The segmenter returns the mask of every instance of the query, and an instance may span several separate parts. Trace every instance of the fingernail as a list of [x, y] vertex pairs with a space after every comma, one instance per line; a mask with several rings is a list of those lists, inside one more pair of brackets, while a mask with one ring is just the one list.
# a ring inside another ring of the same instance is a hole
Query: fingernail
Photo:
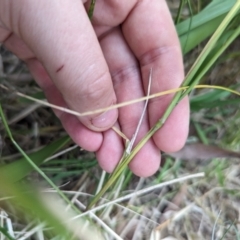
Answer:
[[114, 110], [107, 111], [92, 119], [91, 121], [93, 126], [97, 128], [104, 129], [110, 128], [116, 122], [117, 116], [117, 111], [116, 109], [112, 109]]

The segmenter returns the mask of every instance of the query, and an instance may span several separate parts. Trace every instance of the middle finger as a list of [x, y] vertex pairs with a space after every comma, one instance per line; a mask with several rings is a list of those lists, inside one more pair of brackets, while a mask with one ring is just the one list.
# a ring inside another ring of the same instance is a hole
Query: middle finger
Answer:
[[[138, 62], [137, 61], [124, 39], [120, 28], [114, 28], [106, 34], [99, 40], [112, 77], [114, 88], [117, 98], [118, 103], [142, 97], [144, 94]], [[159, 168], [160, 162], [160, 152], [154, 143], [152, 139], [150, 139], [134, 158], [131, 162], [130, 167], [133, 172], [137, 175], [145, 177], [153, 174]], [[144, 107], [144, 103], [142, 102], [120, 108], [119, 111], [119, 122], [122, 132], [130, 139], [131, 139], [135, 131]], [[149, 129], [147, 114], [144, 117], [141, 127], [137, 136], [135, 145], [142, 139]]]

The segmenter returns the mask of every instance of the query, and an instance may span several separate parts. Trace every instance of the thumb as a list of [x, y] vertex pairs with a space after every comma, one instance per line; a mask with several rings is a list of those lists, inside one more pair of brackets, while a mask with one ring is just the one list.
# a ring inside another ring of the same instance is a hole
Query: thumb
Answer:
[[[81, 1], [77, 0], [66, 1], [64, 0], [56, 0], [46, 1], [42, 0], [36, 1], [20, 1], [6, 0], [3, 5], [5, 14], [0, 17], [3, 25], [9, 30], [14, 32], [29, 47], [36, 57], [42, 64], [49, 75], [63, 96], [69, 107], [75, 111], [82, 112], [94, 110], [112, 105], [116, 102], [116, 97], [114, 92], [110, 74], [94, 31]], [[96, 131], [102, 131], [111, 127], [115, 122], [117, 118], [117, 110], [112, 110], [102, 114], [84, 117], [80, 117], [80, 121], [89, 128]], [[14, 4], [14, 8], [10, 7]]]

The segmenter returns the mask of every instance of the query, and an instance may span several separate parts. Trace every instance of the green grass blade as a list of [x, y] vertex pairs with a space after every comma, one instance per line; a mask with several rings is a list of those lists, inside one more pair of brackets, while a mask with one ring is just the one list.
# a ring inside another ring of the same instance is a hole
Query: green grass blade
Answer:
[[96, 0], [91, 0], [90, 7], [88, 13], [89, 19], [91, 20], [92, 19], [95, 6]]
[[227, 98], [231, 93], [226, 91], [224, 91], [217, 89], [212, 89], [211, 91], [207, 92], [191, 97], [191, 103], [195, 104], [196, 103], [201, 103], [201, 102], [205, 103], [209, 103], [209, 101], [219, 101], [219, 100]]
[[[0, 105], [0, 113], [1, 119], [8, 134], [12, 142], [18, 150], [23, 156], [28, 163], [32, 166], [32, 168], [36, 170], [48, 183], [62, 198], [67, 203], [78, 213], [80, 213], [79, 209], [76, 208], [72, 203], [58, 188], [46, 175], [28, 156], [21, 148], [14, 139], [11, 132], [4, 114], [2, 108], [1, 103]], [[6, 173], [8, 176], [8, 172], [2, 172], [2, 176], [6, 176]]]
[[230, 100], [226, 99], [228, 100], [223, 100], [211, 102], [206, 103], [208, 102], [201, 103], [191, 104], [190, 103], [191, 111], [198, 111], [202, 109], [209, 109], [219, 107], [232, 106], [237, 105], [235, 106], [239, 106], [240, 100], [238, 99], [228, 99]]
[[214, 19], [208, 23], [207, 23], [204, 25], [202, 25], [197, 28], [191, 29], [188, 34], [185, 34], [179, 37], [182, 49], [184, 55], [194, 48], [199, 44], [210, 36], [216, 29], [224, 18], [224, 16], [220, 16], [220, 17]]
[[180, 41], [184, 54], [188, 52], [212, 34], [220, 24], [226, 15], [233, 6], [236, 0], [230, 0], [226, 1], [212, 1], [208, 6], [195, 16], [180, 23], [176, 27], [177, 31], [180, 39]]
[[15, 239], [11, 237], [11, 236], [6, 229], [0, 226], [0, 232], [9, 240], [15, 240]]
[[177, 25], [179, 23], [182, 11], [185, 1], [186, 0], [181, 0], [180, 3], [180, 5], [178, 9], [177, 15], [175, 21], [175, 25]]
[[190, 14], [189, 23], [189, 28], [185, 36], [185, 39], [184, 44], [181, 38], [180, 41], [183, 53], [187, 52], [187, 50], [189, 49], [189, 45], [190, 47], [189, 41], [192, 42], [190, 38], [189, 37], [191, 32], [190, 28], [191, 30], [192, 24], [192, 18], [193, 14], [190, 2], [188, 1], [190, 0], [187, 0], [189, 10]]
[[[23, 178], [33, 170], [33, 167], [24, 159], [26, 158], [22, 158], [20, 159], [15, 161], [15, 162], [1, 166], [0, 169], [0, 175], [6, 172], [12, 176], [11, 180], [9, 181], [15, 182], [20, 180]], [[38, 166], [43, 163], [44, 160], [52, 155], [62, 148], [64, 146], [70, 142], [70, 138], [65, 136], [46, 146], [34, 153], [29, 154], [28, 156], [32, 159], [33, 163], [37, 165]]]
[[[196, 63], [197, 69], [192, 68], [192, 73], [190, 69], [190, 71], [189, 75], [186, 76], [186, 84], [184, 80], [184, 82], [183, 86], [188, 86], [186, 85], [191, 84], [191, 87], [185, 91], [185, 92], [182, 96], [182, 98], [189, 93], [192, 89], [201, 79], [212, 66], [216, 61], [219, 57], [226, 49], [240, 34], [240, 27], [238, 27], [226, 42], [222, 46], [217, 49], [217, 51], [213, 51], [213, 56], [211, 56], [210, 49], [207, 50], [208, 54], [208, 56], [204, 56], [203, 54], [203, 59], [200, 59], [199, 63]], [[240, 8], [240, 2], [238, 2], [238, 8]], [[206, 64], [204, 64], [204, 60], [206, 60]], [[193, 77], [194, 75], [195, 72], [195, 77]]]
[[215, 46], [217, 42], [228, 25], [238, 12], [240, 8], [240, 1], [238, 1], [229, 12], [222, 22], [213, 35], [193, 65], [186, 77], [184, 82], [183, 82], [182, 86], [186, 86], [190, 85], [192, 86], [188, 89], [187, 89], [184, 95], [188, 94], [197, 83], [198, 83], [199, 79], [194, 78], [196, 73], [197, 73], [204, 61]]
[[199, 138], [203, 144], [208, 145], [209, 143], [208, 139], [205, 132], [203, 130], [200, 124], [196, 122], [193, 122], [193, 124], [197, 133], [197, 134]]
[[26, 183], [14, 183], [10, 181], [11, 176], [7, 174], [3, 174], [5, 175], [0, 175], [0, 183], [1, 195], [8, 196], [15, 196], [7, 201], [10, 202], [18, 209], [18, 208], [23, 206], [26, 214], [27, 213], [32, 217], [36, 219], [36, 217], [40, 219], [48, 224], [53, 228], [53, 232], [58, 235], [65, 237], [69, 236], [69, 231], [65, 228], [65, 224], [61, 223], [57, 217], [50, 213], [48, 208], [44, 204], [36, 190]]
[[207, 7], [197, 14], [190, 19], [188, 19], [180, 23], [176, 26], [178, 34], [180, 37], [188, 32], [190, 23], [192, 20], [191, 28], [190, 30], [197, 28], [210, 22], [214, 19], [220, 17], [224, 18], [228, 12], [229, 12], [236, 2], [236, 0], [225, 0], [220, 2], [218, 1], [212, 1]]

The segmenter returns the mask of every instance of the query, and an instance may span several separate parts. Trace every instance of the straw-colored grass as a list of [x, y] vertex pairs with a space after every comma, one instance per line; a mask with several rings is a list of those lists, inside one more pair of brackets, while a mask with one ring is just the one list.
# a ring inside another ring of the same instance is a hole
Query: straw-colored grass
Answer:
[[[161, 94], [176, 93], [171, 104], [157, 124], [134, 149], [127, 151], [114, 173], [110, 175], [99, 169], [93, 154], [81, 151], [68, 138], [46, 103], [40, 90], [33, 82], [24, 65], [4, 49], [1, 49], [2, 62], [1, 73], [1, 98], [0, 154], [1, 158], [0, 167], [0, 240], [11, 239], [135, 239], [240, 239], [239, 222], [239, 176], [240, 172], [239, 160], [226, 158], [199, 160], [200, 151], [191, 161], [164, 155], [162, 167], [153, 177], [145, 179], [134, 176], [127, 167], [133, 156], [161, 125], [167, 118], [176, 104], [189, 92], [192, 112], [189, 142], [202, 142], [206, 144], [216, 144], [239, 152], [239, 98], [231, 93], [239, 94], [239, 75], [232, 66], [238, 65], [240, 55], [233, 46], [239, 46], [239, 40], [235, 40], [240, 33], [238, 25], [240, 1], [230, 1], [214, 0], [204, 9], [205, 1], [189, 1], [180, 1], [176, 6], [174, 1], [169, 1], [172, 13], [176, 23], [183, 50], [185, 54], [185, 63], [188, 73], [182, 87], [136, 100], [143, 101]], [[221, 69], [221, 79], [228, 79], [223, 87], [218, 75]], [[209, 86], [209, 78], [216, 86]], [[113, 107], [123, 107], [130, 102]], [[97, 197], [91, 202], [92, 198], [96, 193]], [[70, 112], [76, 115], [84, 113]], [[206, 85], [199, 86], [200, 81]]]

